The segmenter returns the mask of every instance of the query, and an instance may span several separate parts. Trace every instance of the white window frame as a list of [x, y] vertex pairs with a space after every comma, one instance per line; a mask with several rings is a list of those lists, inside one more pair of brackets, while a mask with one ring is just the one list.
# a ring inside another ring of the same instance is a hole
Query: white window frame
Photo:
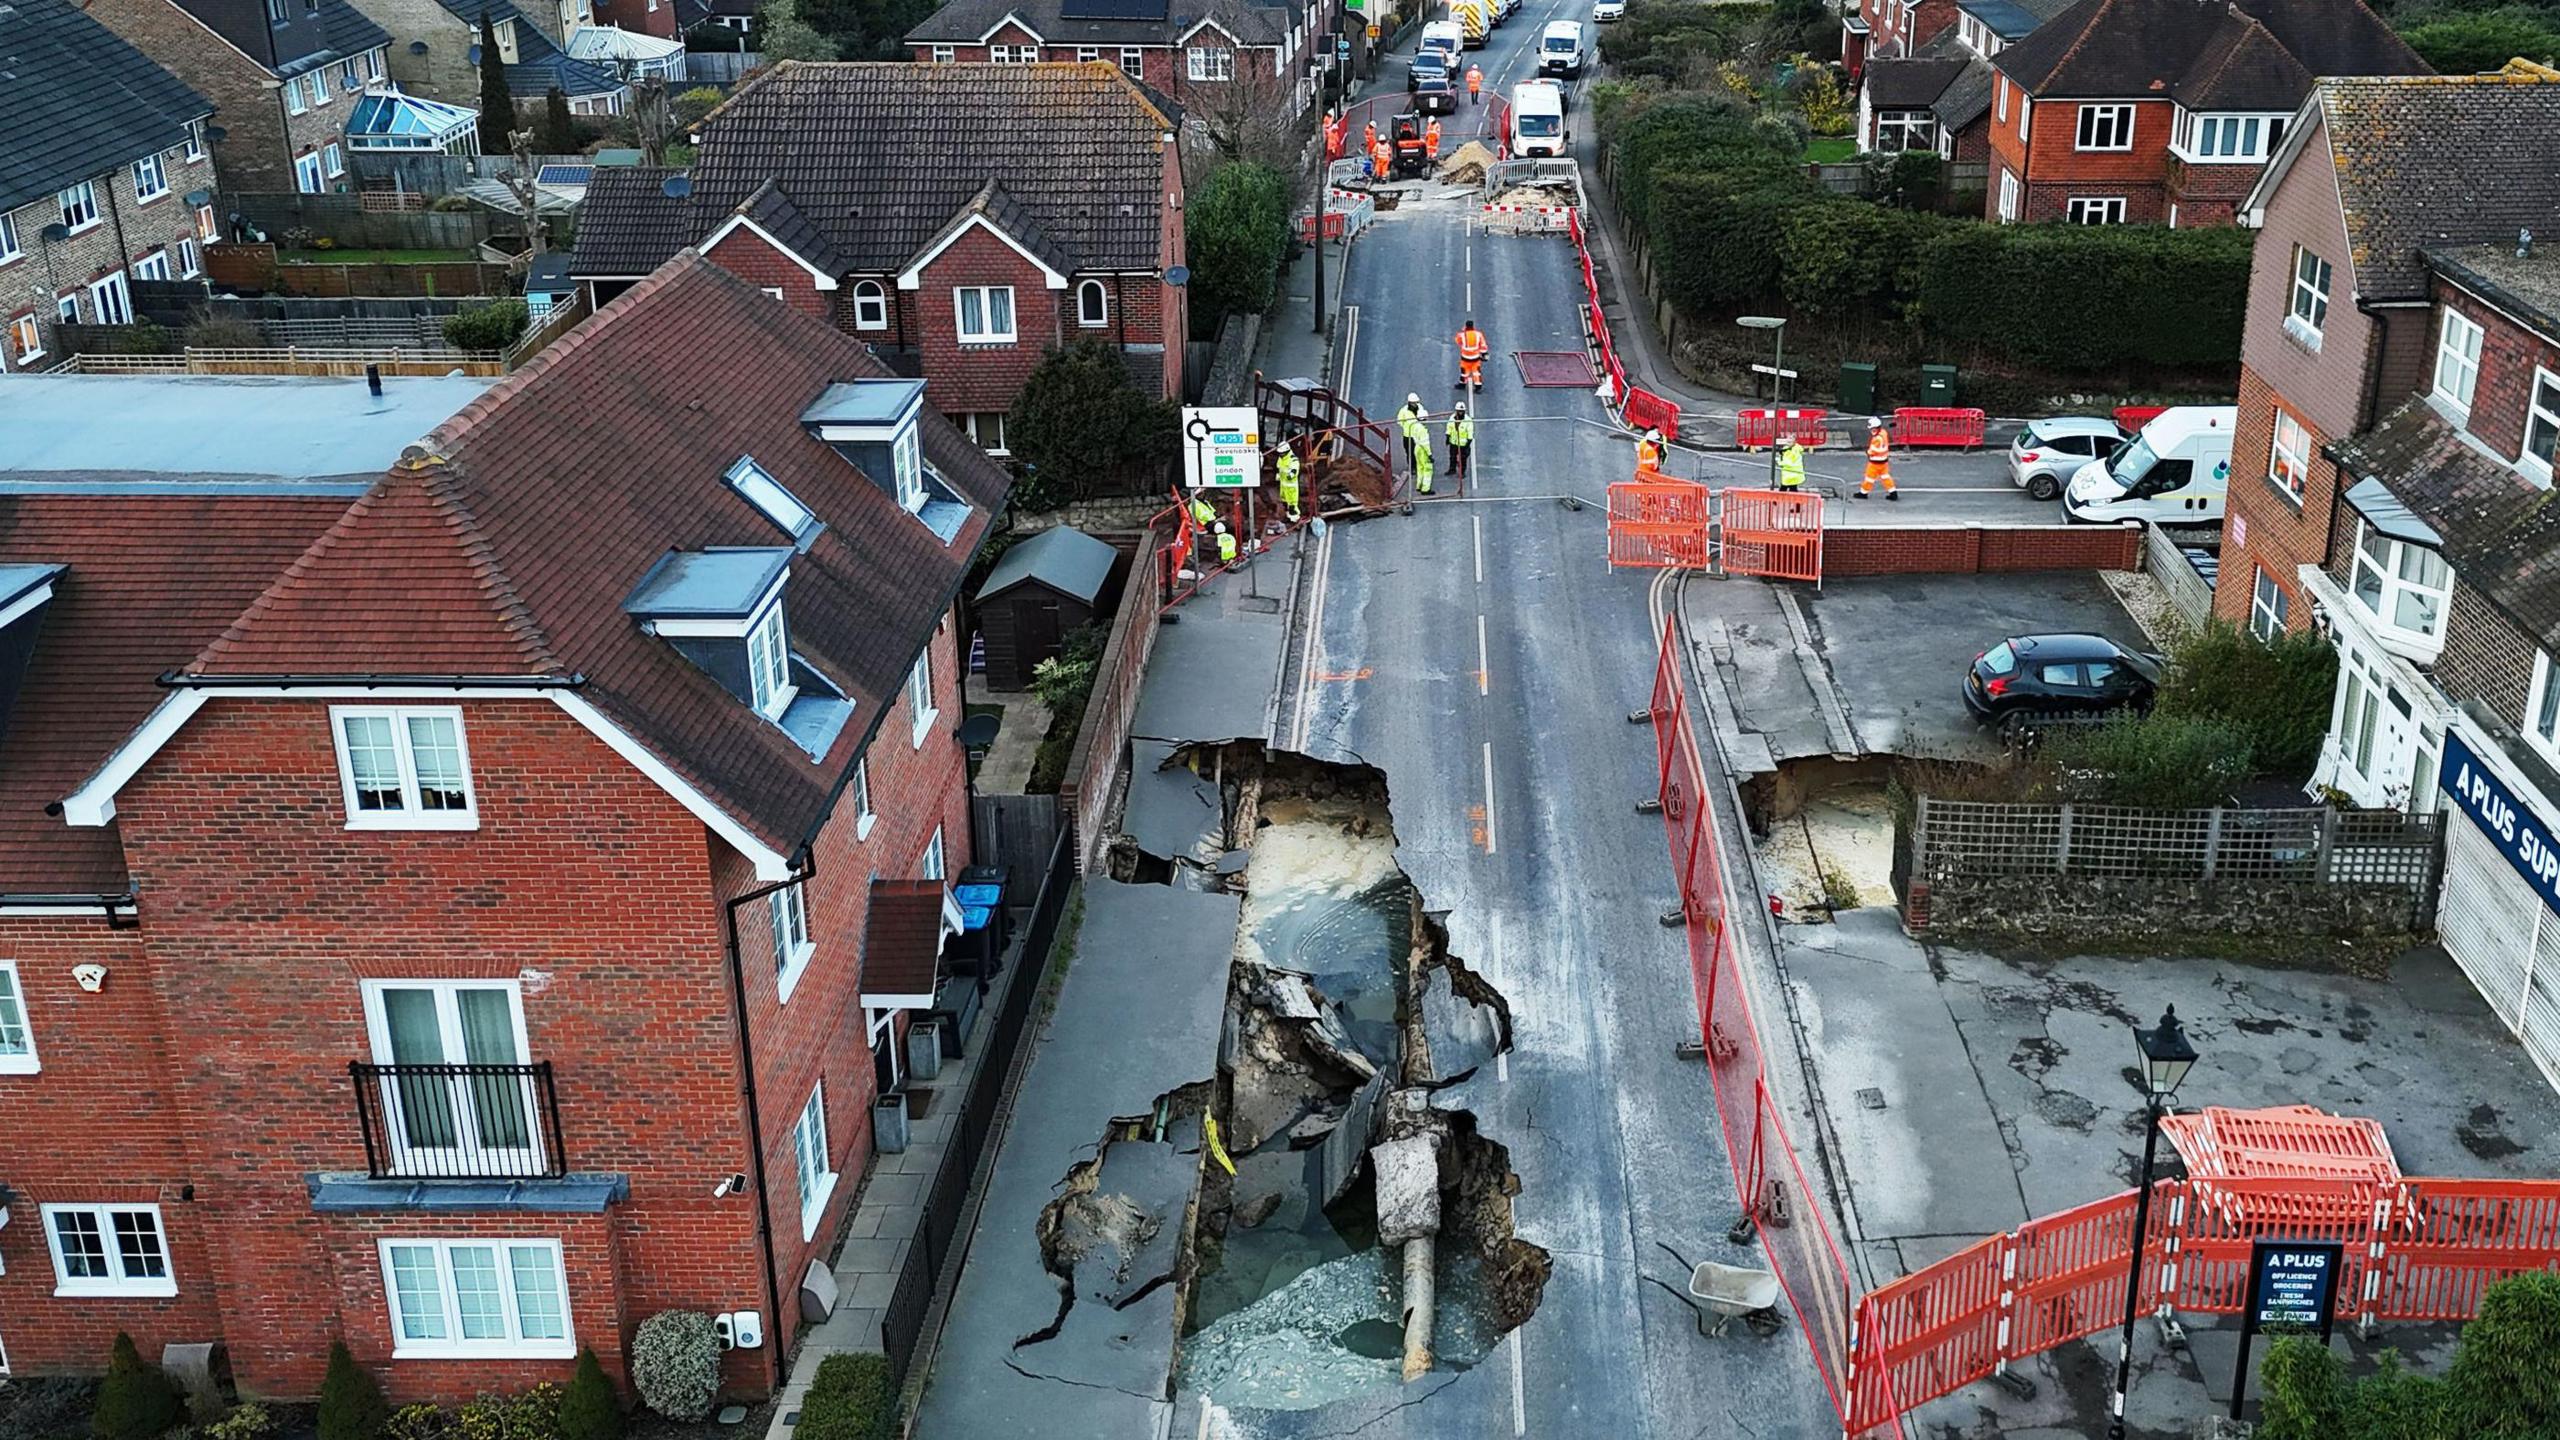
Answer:
[[[2379, 631], [2432, 647], [2442, 644], [2451, 596], [2452, 574], [2443, 556], [2434, 550], [2382, 534], [2361, 518], [2350, 554], [2349, 594]], [[2398, 618], [2401, 600], [2408, 595], [2433, 600], [2432, 626], [2424, 628], [2403, 625]], [[2409, 578], [2402, 573], [2414, 559], [2422, 569], [2431, 563], [2439, 583]], [[2363, 587], [2369, 574], [2379, 594], [2369, 600]], [[2367, 541], [2380, 541], [2383, 553], [2378, 557], [2367, 549]]]
[[[339, 705], [330, 707], [329, 718], [349, 830], [475, 830], [479, 827], [478, 796], [462, 709], [457, 706], [385, 706]], [[361, 809], [346, 734], [346, 719], [385, 717], [391, 721], [402, 803], [399, 810]], [[408, 729], [411, 718], [442, 718], [452, 722], [465, 802], [460, 809], [425, 810]]]
[[[390, 991], [424, 991], [433, 996], [445, 1064], [490, 1063], [530, 1064], [532, 1055], [520, 981], [509, 979], [387, 979], [362, 979], [359, 989], [373, 1063], [386, 1066], [398, 1064], [386, 998]], [[520, 1122], [528, 1144], [520, 1147], [481, 1139], [479, 1101], [463, 1076], [445, 1081], [450, 1096], [438, 1102], [454, 1120], [452, 1144], [412, 1144], [405, 1121], [406, 1084], [435, 1085], [432, 1076], [400, 1081], [386, 1077], [376, 1082], [386, 1147], [384, 1160], [394, 1174], [430, 1177], [476, 1167], [519, 1176], [544, 1173], [546, 1136], [531, 1091], [520, 1087], [514, 1093], [526, 1103]], [[463, 1028], [460, 997], [466, 991], [498, 993], [507, 1000], [516, 1062], [474, 1062], [467, 1060], [468, 1042]]]
[[904, 688], [904, 697], [911, 711], [911, 748], [921, 749], [939, 713], [933, 706], [932, 643], [930, 639], [911, 667]]
[[879, 818], [874, 808], [866, 755], [858, 764], [851, 788], [855, 807], [855, 837], [859, 842], [868, 839]]
[[2262, 567], [2254, 567], [2254, 578], [2249, 628], [2252, 635], [2262, 643], [2271, 643], [2288, 629], [2290, 597]]
[[167, 253], [165, 248], [155, 250], [135, 262], [130, 272], [133, 279], [163, 281], [170, 279], [170, 268]]
[[772, 893], [768, 898], [769, 927], [774, 950], [779, 1001], [786, 1002], [807, 968], [815, 947], [808, 916], [805, 884], [796, 882]]
[[1934, 149], [1938, 128], [1934, 115], [1925, 109], [1894, 109], [1875, 111], [1875, 149], [1882, 154]]
[[2001, 173], [1998, 203], [1998, 215], [2002, 222], [2014, 222], [2018, 219], [2020, 204], [2020, 186], [2016, 175], [2004, 168]]
[[933, 45], [931, 49], [931, 59], [933, 63], [944, 64], [954, 63], [956, 59], [955, 47], [948, 45]]
[[[1009, 456], [1010, 452], [1006, 434], [1006, 412], [963, 412], [959, 417], [972, 441], [991, 456]], [[994, 443], [989, 443], [989, 430], [993, 432]]]
[[195, 209], [195, 228], [198, 238], [207, 243], [220, 243], [219, 219], [213, 206], [203, 205]]
[[299, 116], [306, 113], [309, 107], [299, 77], [284, 81], [282, 88], [285, 103], [289, 116]]
[[2547, 759], [2560, 765], [2560, 693], [2556, 693], [2552, 655], [2547, 651], [2537, 650], [2527, 705], [2523, 713], [2525, 740]]
[[[356, 93], [362, 84], [356, 59], [350, 58], [340, 62], [337, 68], [339, 87], [342, 91], [351, 94]], [[573, 24], [566, 28], [573, 32], [577, 27]]]
[[[57, 192], [55, 199], [60, 217], [70, 234], [80, 234], [103, 222], [93, 182], [84, 180]], [[84, 213], [86, 218], [74, 218]]]
[[1097, 63], [1101, 57], [1100, 47], [1094, 46], [1079, 46], [1076, 50], [1076, 63]]
[[815, 1084], [793, 1126], [797, 1196], [801, 1209], [801, 1223], [804, 1242], [814, 1239], [839, 1178], [832, 1156], [826, 1120], [823, 1077]]
[[893, 459], [893, 476], [900, 506], [912, 514], [920, 514], [927, 500], [923, 477], [923, 463], [920, 451], [920, 440], [916, 426], [911, 423], [899, 431], [892, 445]]
[[326, 81], [326, 66], [309, 72], [303, 77], [310, 93], [311, 101], [314, 107], [323, 107], [331, 103], [333, 97]]
[[[141, 157], [132, 162], [131, 171], [137, 205], [146, 205], [166, 197], [170, 192], [164, 157], [155, 153]], [[146, 186], [146, 174], [150, 183]]]
[[[2528, 389], [2523, 435], [2516, 465], [2519, 470], [2545, 487], [2553, 485], [2555, 458], [2560, 458], [2560, 374], [2537, 364], [2532, 385]], [[2534, 448], [2537, 429], [2554, 438], [2554, 456], [2536, 455]]]
[[321, 147], [324, 177], [331, 179], [343, 177], [346, 172], [346, 168], [341, 147], [337, 141], [330, 141]]
[[2319, 348], [2334, 284], [2334, 269], [2329, 262], [2307, 247], [2296, 244], [2290, 274], [2288, 307], [2283, 326], [2286, 332], [2315, 351]]
[[[178, 1289], [168, 1232], [159, 1205], [149, 1202], [46, 1203], [39, 1207], [39, 1218], [57, 1279], [52, 1294], [57, 1297], [158, 1298], [176, 1296]], [[69, 1275], [55, 1217], [68, 1214], [87, 1214], [96, 1225], [109, 1275], [101, 1277]], [[127, 1270], [127, 1259], [118, 1241], [115, 1219], [117, 1215], [148, 1215], [159, 1255], [161, 1275], [137, 1274]]]
[[796, 542], [806, 539], [819, 528], [817, 519], [811, 510], [751, 457], [743, 456], [725, 474], [728, 485], [760, 513]]
[[11, 347], [9, 362], [14, 367], [20, 367], [45, 355], [40, 317], [36, 312], [25, 314], [9, 321], [8, 334]]
[[2125, 219], [2126, 201], [2124, 197], [2070, 197], [2066, 203], [2066, 218], [2071, 224], [2090, 225], [2123, 224]]
[[2005, 123], [2008, 117], [2008, 83], [2004, 74], [1995, 76], [1997, 116], [1998, 121]]
[[945, 881], [947, 877], [947, 856], [944, 828], [938, 824], [928, 844], [919, 861], [918, 870], [921, 878], [934, 881]]
[[319, 155], [315, 152], [297, 156], [294, 161], [295, 176], [300, 193], [315, 194], [324, 193], [326, 182]]
[[1120, 68], [1127, 74], [1133, 76], [1143, 76], [1144, 47], [1124, 46], [1120, 48]]
[[176, 242], [180, 268], [180, 278], [194, 278], [204, 273], [202, 243], [193, 234], [181, 236]]
[[[463, 1359], [572, 1358], [577, 1352], [577, 1339], [563, 1247], [557, 1240], [537, 1238], [461, 1236], [442, 1238], [384, 1236], [377, 1243], [393, 1344], [392, 1359]], [[483, 1248], [495, 1252], [502, 1318], [509, 1338], [499, 1340], [461, 1339], [462, 1320], [451, 1255], [456, 1248]], [[413, 1339], [405, 1336], [400, 1306], [401, 1296], [393, 1251], [421, 1249], [431, 1251], [445, 1339]], [[515, 1261], [518, 1250], [547, 1255], [559, 1302], [561, 1337], [524, 1339], [520, 1297], [515, 1282]]]
[[[2298, 507], [2303, 503], [2312, 446], [2309, 429], [2280, 405], [2272, 408], [2268, 480]], [[2292, 433], [2292, 443], [2288, 444], [2288, 428]]]
[[[956, 332], [960, 345], [1014, 344], [1018, 338], [1014, 291], [1012, 286], [954, 286], [953, 295]], [[994, 299], [999, 293], [1004, 297], [1005, 323], [1001, 331], [993, 326]], [[969, 297], [975, 297], [979, 308], [978, 329], [972, 331], [968, 305]]]
[[1233, 48], [1194, 46], [1186, 50], [1186, 72], [1188, 80], [1195, 83], [1219, 83], [1232, 81], [1235, 73], [1235, 53]]
[[878, 280], [867, 279], [857, 281], [853, 288], [853, 308], [854, 328], [858, 331], [880, 331], [888, 328], [887, 294], [884, 286]]
[[0, 212], [0, 265], [22, 258], [24, 252], [21, 246], [14, 220], [5, 212]]
[[41, 1068], [23, 977], [15, 960], [0, 959], [0, 1041], [14, 1032], [22, 1049], [0, 1050], [0, 1075], [29, 1075], [39, 1073]]
[[[362, 57], [365, 79], [369, 82], [382, 79], [382, 49], [366, 51]], [[655, 0], [652, 0], [650, 8], [655, 9]]]
[[202, 161], [206, 156], [206, 144], [205, 121], [200, 118], [186, 122], [184, 139], [181, 150], [183, 160], [189, 162]]
[[768, 719], [778, 719], [787, 709], [798, 690], [791, 678], [788, 633], [783, 608], [778, 598], [751, 622], [745, 635], [748, 652], [751, 705]]
[[131, 324], [132, 320], [130, 293], [125, 272], [120, 271], [89, 283], [86, 288], [99, 324]]
[[2129, 153], [2134, 147], [2137, 113], [2135, 105], [2130, 102], [2080, 103], [2075, 119], [2075, 150], [2088, 153]]
[[79, 290], [76, 288], [72, 291], [57, 296], [56, 310], [58, 322], [75, 324], [79, 323], [80, 317]]
[[[1088, 278], [1079, 282], [1077, 289], [1077, 319], [1081, 328], [1101, 328], [1109, 325], [1109, 298], [1107, 285], [1098, 278]], [[1089, 309], [1086, 302], [1089, 296], [1098, 303]]]
[[2475, 397], [2485, 328], [2449, 305], [2440, 307], [2439, 343], [2436, 352], [2431, 385], [2431, 395], [2458, 416], [2467, 417]]

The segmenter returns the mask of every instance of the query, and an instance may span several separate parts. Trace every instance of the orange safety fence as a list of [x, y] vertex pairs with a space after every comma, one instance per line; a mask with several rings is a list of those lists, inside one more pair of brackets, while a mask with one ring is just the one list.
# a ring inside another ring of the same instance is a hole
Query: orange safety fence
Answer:
[[1933, 407], [1902, 407], [1893, 411], [1892, 436], [1894, 444], [1901, 447], [1977, 447], [1984, 441], [1987, 413], [1977, 408]]
[[1678, 439], [1682, 414], [1677, 404], [1641, 387], [1629, 386], [1624, 391], [1623, 415], [1627, 426], [1637, 429], [1659, 429], [1667, 439]]
[[2127, 405], [2118, 407], [2112, 413], [2112, 419], [2119, 429], [2129, 435], [2139, 432], [2150, 421], [2170, 407], [2154, 405]]
[[1823, 496], [1798, 491], [1728, 488], [1721, 492], [1721, 545], [1718, 558], [1724, 573], [1816, 582], [1822, 579]]
[[1733, 924], [1749, 920], [1733, 909], [1718, 859], [1716, 821], [1706, 788], [1712, 782], [1688, 706], [1679, 653], [1678, 618], [1667, 618], [1658, 655], [1650, 713], [1656, 729], [1659, 797], [1686, 930], [1702, 1045], [1720, 1128], [1745, 1217], [1756, 1224], [1763, 1251], [1799, 1321], [1834, 1411], [1842, 1414], [1852, 1307], [1848, 1272], [1832, 1235], [1826, 1202], [1811, 1187], [1770, 1091], [1741, 952], [1733, 941]]
[[1705, 568], [1709, 559], [1710, 490], [1687, 480], [1631, 481], [1612, 483], [1608, 490], [1608, 562], [1614, 567], [1671, 568]]
[[1753, 408], [1740, 410], [1736, 416], [1737, 444], [1746, 449], [1766, 448], [1785, 438], [1792, 438], [1800, 445], [1815, 449], [1829, 442], [1827, 410], [1791, 408], [1781, 409]]

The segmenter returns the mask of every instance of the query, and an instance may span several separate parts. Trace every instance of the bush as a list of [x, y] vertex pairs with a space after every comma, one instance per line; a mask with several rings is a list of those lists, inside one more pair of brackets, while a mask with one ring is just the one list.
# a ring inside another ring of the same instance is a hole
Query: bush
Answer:
[[834, 1354], [823, 1359], [804, 1402], [794, 1440], [881, 1440], [889, 1434], [897, 1412], [896, 1385], [884, 1354]]
[[382, 1433], [382, 1440], [449, 1440], [456, 1428], [453, 1417], [439, 1406], [431, 1403], [413, 1403], [399, 1408], [388, 1417]]
[[86, 1377], [23, 1377], [0, 1386], [0, 1440], [80, 1440], [90, 1434], [90, 1419], [99, 1387], [97, 1380]]
[[622, 1440], [626, 1426], [619, 1394], [590, 1347], [581, 1347], [571, 1381], [561, 1394], [557, 1414], [558, 1440]]
[[2227, 722], [2240, 733], [2260, 772], [2291, 778], [2308, 778], [2330, 721], [2337, 666], [2336, 650], [2309, 631], [2286, 634], [2265, 645], [2228, 623], [2216, 619], [2174, 646], [2156, 705], [2161, 716], [2205, 717]]
[[1060, 654], [1036, 663], [1032, 679], [1032, 690], [1055, 716], [1080, 716], [1092, 690], [1107, 632], [1101, 623], [1090, 623], [1074, 629], [1062, 638]]
[[504, 1440], [561, 1440], [561, 1423], [564, 1392], [561, 1386], [546, 1381], [508, 1399], [503, 1406]]
[[2262, 1416], [2259, 1428], [2261, 1440], [2334, 1440], [2342, 1434], [2349, 1387], [2339, 1357], [2326, 1345], [2307, 1335], [2274, 1336], [2261, 1363]]
[[687, 1423], [699, 1422], [711, 1415], [719, 1387], [719, 1348], [714, 1320], [704, 1313], [668, 1310], [647, 1318], [636, 1330], [629, 1359], [633, 1384], [644, 1404], [667, 1419]]
[[268, 343], [264, 333], [254, 322], [234, 316], [218, 315], [208, 309], [200, 308], [193, 312], [181, 342], [188, 348], [224, 349], [253, 349], [265, 347]]
[[1069, 498], [1089, 498], [1102, 493], [1156, 493], [1164, 464], [1178, 452], [1178, 412], [1174, 406], [1138, 389], [1116, 349], [1106, 340], [1083, 340], [1049, 352], [1026, 380], [1008, 420], [1008, 439], [1017, 462], [1044, 484], [1061, 486]]
[[1780, 292], [1793, 313], [1848, 322], [1902, 318], [1902, 297], [1907, 293], [1919, 248], [1932, 226], [1923, 216], [1844, 197], [1826, 197], [1790, 207], [1779, 221], [1776, 243]]
[[2499, 1282], [2487, 1290], [2479, 1314], [2464, 1327], [2449, 1378], [2412, 1374], [2386, 1353], [2377, 1373], [2354, 1382], [2345, 1379], [2335, 1354], [2312, 1337], [2288, 1336], [2275, 1339], [2264, 1362], [2262, 1440], [2539, 1440], [2560, 1433], [2560, 1275], [2531, 1271]]
[[142, 1359], [130, 1335], [119, 1331], [113, 1342], [109, 1365], [99, 1389], [91, 1419], [91, 1431], [97, 1440], [149, 1440], [186, 1422], [186, 1406], [177, 1385], [156, 1365]]
[[2226, 803], [2233, 788], [2254, 773], [2245, 732], [2239, 726], [2219, 719], [2154, 713], [2148, 716], [2121, 715], [2090, 729], [2052, 733], [2042, 749], [2064, 799], [2095, 803], [2165, 809], [2205, 808]]
[[2492, 1286], [2484, 1296], [2480, 1313], [2465, 1326], [2451, 1374], [2452, 1399], [2466, 1436], [2512, 1440], [2560, 1435], [2560, 1275], [2537, 1272], [2517, 1275]]
[[521, 337], [529, 322], [529, 311], [522, 298], [506, 298], [461, 311], [445, 319], [443, 332], [448, 344], [458, 349], [472, 351], [503, 351]]
[[[2239, 353], [2253, 232], [2231, 227], [2172, 230], [2139, 226], [2015, 225], [1974, 224], [1944, 226], [1921, 247], [1912, 297], [1918, 318], [1932, 340], [1998, 353], [2026, 364], [2064, 370], [2108, 370], [2133, 362], [2189, 367], [2228, 366]], [[2053, 306], [2061, 296], [2073, 297], [2075, 324], [2059, 328], [2050, 323]]]
[[1227, 315], [1260, 314], [1273, 304], [1280, 266], [1287, 250], [1290, 212], [1289, 178], [1265, 165], [1239, 162], [1221, 166], [1187, 197], [1185, 214], [1186, 256], [1192, 275], [1189, 286], [1191, 324], [1195, 335], [1212, 336]]
[[2520, 57], [2546, 64], [2560, 64], [2560, 26], [2551, 13], [2524, 6], [2510, 6], [2471, 13], [2442, 15], [2406, 29], [2402, 38], [2433, 68], [2443, 74], [2471, 74], [2498, 70], [2510, 59]]
[[687, 89], [673, 96], [670, 102], [671, 112], [679, 130], [689, 131], [722, 102], [727, 96], [718, 88], [705, 85]]
[[275, 1440], [284, 1430], [283, 1420], [265, 1406], [255, 1402], [244, 1402], [220, 1419], [198, 1428], [196, 1433], [203, 1440]]
[[379, 1385], [370, 1374], [358, 1366], [342, 1341], [332, 1344], [318, 1402], [318, 1440], [380, 1440], [390, 1410]]

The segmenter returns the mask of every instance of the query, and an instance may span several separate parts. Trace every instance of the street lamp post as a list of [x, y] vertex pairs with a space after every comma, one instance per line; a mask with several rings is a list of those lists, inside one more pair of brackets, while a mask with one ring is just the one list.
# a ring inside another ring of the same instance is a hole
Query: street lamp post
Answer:
[[2131, 1349], [2138, 1312], [2151, 1181], [2164, 1105], [2174, 1096], [2198, 1057], [2169, 1006], [2154, 1029], [2133, 1029], [2141, 1059], [2147, 1122], [2143, 1164], [2139, 1176], [2121, 1346], [2107, 1440], [2124, 1440], [2126, 1395], [2129, 1386]]
[[[1747, 315], [1738, 317], [1736, 323], [1745, 329], [1769, 331], [1773, 337], [1772, 389], [1771, 404], [1773, 411], [1782, 400], [1783, 368], [1783, 332], [1788, 320], [1784, 317]], [[1770, 454], [1770, 485], [1775, 489], [1778, 481], [1778, 447], [1773, 436]]]

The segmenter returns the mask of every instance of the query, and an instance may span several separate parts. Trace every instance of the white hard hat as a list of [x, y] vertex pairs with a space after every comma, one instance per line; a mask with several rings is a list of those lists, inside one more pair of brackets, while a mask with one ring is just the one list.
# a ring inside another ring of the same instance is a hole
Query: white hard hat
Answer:
[[1214, 533], [1224, 535], [1227, 531], [1227, 526], [1221, 521], [1214, 524]]
[[1409, 392], [1407, 399], [1407, 404], [1419, 405], [1421, 402], [1418, 393], [1414, 392]]
[[1648, 428], [1645, 436], [1647, 440], [1659, 442], [1664, 438], [1661, 430], [1657, 427]]
[[1868, 422], [1869, 429], [1879, 429], [1883, 428], [1885, 423], [1880, 416], [1870, 416]]
[[1463, 403], [1458, 403], [1454, 408], [1454, 414], [1462, 416], [1467, 413], [1467, 406]]

